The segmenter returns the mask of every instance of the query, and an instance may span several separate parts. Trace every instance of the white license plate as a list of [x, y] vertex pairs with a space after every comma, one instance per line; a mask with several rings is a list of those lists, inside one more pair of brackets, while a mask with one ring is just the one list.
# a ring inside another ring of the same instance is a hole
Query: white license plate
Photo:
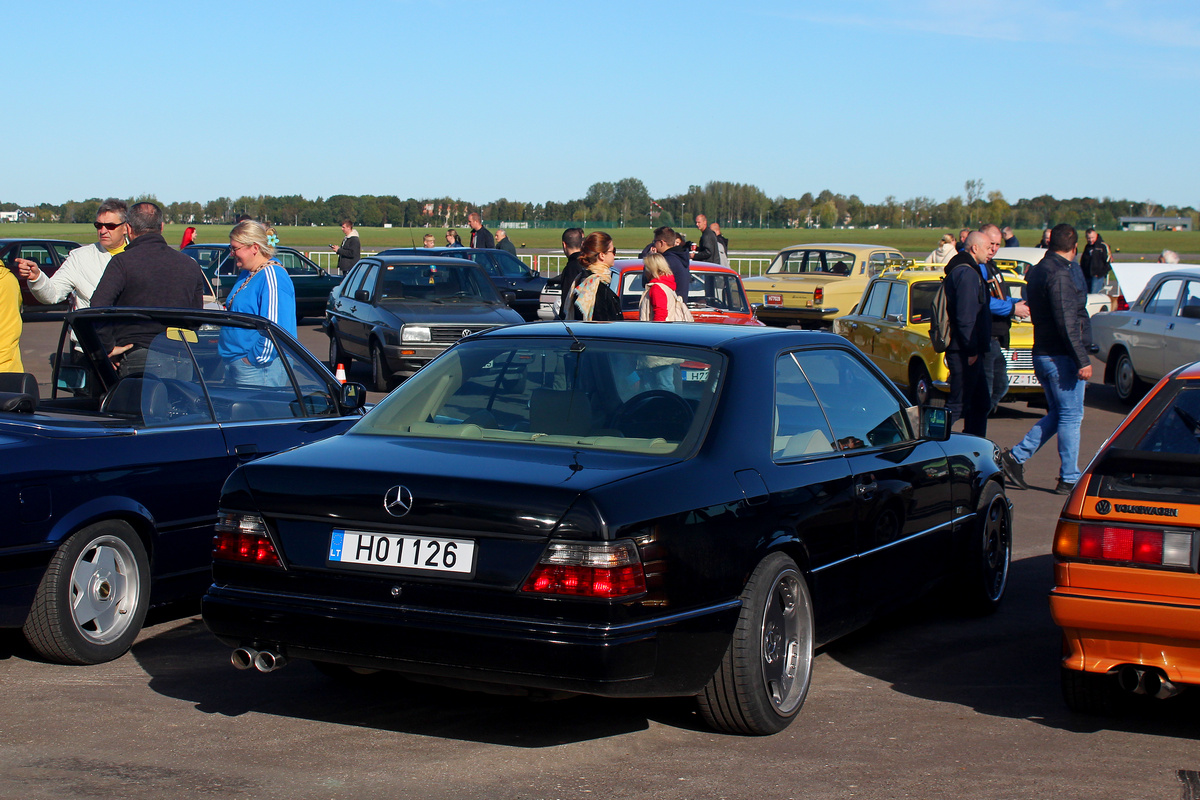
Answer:
[[1021, 374], [1015, 375], [1009, 374], [1009, 386], [1039, 386], [1040, 384], [1035, 374]]
[[688, 382], [695, 381], [702, 382], [707, 380], [709, 372], [708, 370], [693, 369], [684, 369], [682, 372], [682, 377], [683, 381]]
[[339, 529], [333, 529], [328, 556], [329, 562], [350, 565], [362, 565], [391, 570], [413, 570], [442, 573], [474, 574], [475, 541], [404, 535], [398, 535]]

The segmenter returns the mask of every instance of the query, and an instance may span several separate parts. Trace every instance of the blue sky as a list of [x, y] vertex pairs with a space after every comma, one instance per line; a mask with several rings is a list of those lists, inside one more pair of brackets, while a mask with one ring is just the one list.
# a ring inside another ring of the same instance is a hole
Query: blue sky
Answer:
[[1194, 133], [1200, 126], [1200, 5], [1193, 0], [1071, 2], [1067, 0], [811, 2], [492, 2], [419, 0], [161, 3], [143, 6], [11, 1], [5, 4], [8, 121], [0, 135], [6, 164], [0, 175], [0, 200], [25, 204], [152, 193], [165, 202], [263, 194], [449, 196], [480, 203], [505, 197], [533, 202], [579, 198], [593, 182], [640, 177], [653, 196], [671, 195], [714, 179], [755, 184], [772, 196], [831, 190], [873, 201], [926, 196], [941, 202], [975, 178], [1007, 198], [1096, 196], [1200, 207], [1200, 159]]

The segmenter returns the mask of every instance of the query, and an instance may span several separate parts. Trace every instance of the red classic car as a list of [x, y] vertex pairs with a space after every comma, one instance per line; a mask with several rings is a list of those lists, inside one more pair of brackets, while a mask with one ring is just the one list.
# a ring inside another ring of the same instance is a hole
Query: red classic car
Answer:
[[[758, 326], [764, 325], [755, 318], [754, 311], [748, 303], [739, 273], [730, 268], [706, 262], [691, 262], [691, 278], [688, 305], [696, 322]], [[619, 260], [613, 265], [620, 277], [613, 287], [619, 296], [624, 319], [637, 321], [643, 289], [643, 261], [637, 260]]]

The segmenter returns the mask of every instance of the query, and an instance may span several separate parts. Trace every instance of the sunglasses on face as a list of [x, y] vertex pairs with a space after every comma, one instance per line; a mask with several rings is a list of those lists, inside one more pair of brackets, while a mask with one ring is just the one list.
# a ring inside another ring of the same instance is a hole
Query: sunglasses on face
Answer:
[[93, 224], [96, 230], [103, 228], [111, 232], [126, 223], [95, 222]]

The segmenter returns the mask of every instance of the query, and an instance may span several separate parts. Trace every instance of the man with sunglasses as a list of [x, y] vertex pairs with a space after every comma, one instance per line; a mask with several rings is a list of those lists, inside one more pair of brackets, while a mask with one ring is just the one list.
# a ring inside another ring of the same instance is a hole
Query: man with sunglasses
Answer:
[[53, 304], [63, 301], [71, 292], [75, 292], [74, 309], [90, 307], [92, 295], [112, 257], [123, 251], [126, 245], [127, 225], [127, 204], [119, 199], [109, 198], [99, 206], [94, 224], [97, 231], [98, 243], [73, 249], [53, 276], [44, 274], [35, 262], [20, 258], [14, 260], [21, 277], [27, 281], [31, 293], [40, 303]]
[[[94, 307], [111, 306], [202, 309], [206, 282], [197, 262], [169, 246], [162, 235], [162, 210], [154, 203], [143, 202], [134, 204], [127, 216], [129, 243], [125, 251], [111, 260], [92, 297]], [[101, 337], [115, 363], [120, 363], [120, 377], [150, 372], [161, 378], [177, 377], [170, 370], [173, 364], [152, 364], [147, 362], [147, 348], [164, 328], [161, 323], [147, 321], [115, 324], [102, 330]], [[181, 365], [184, 376], [189, 376], [190, 365]]]

